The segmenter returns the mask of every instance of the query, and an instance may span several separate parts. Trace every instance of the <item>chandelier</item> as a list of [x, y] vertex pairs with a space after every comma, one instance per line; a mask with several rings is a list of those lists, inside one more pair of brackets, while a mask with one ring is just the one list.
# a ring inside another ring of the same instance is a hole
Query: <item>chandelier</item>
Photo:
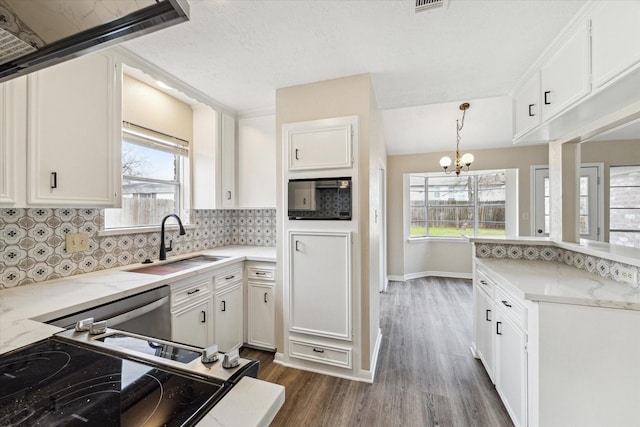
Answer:
[[449, 174], [455, 170], [456, 175], [459, 175], [462, 170], [468, 171], [471, 164], [474, 160], [474, 156], [470, 153], [466, 153], [460, 156], [459, 149], [459, 145], [461, 137], [459, 132], [463, 129], [466, 112], [470, 107], [470, 103], [464, 103], [459, 106], [459, 109], [463, 111], [462, 118], [460, 121], [456, 120], [456, 134], [457, 138], [456, 142], [455, 165], [455, 169], [449, 169], [452, 163], [452, 159], [446, 156], [440, 159], [440, 166], [444, 168], [445, 173]]

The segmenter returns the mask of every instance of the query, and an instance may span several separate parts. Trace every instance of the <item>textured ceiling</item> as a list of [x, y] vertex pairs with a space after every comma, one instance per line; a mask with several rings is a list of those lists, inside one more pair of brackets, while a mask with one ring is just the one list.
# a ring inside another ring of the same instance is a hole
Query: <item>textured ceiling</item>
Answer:
[[[440, 108], [448, 110], [445, 116], [458, 115], [457, 104], [464, 101], [480, 103], [483, 99], [498, 97], [488, 103], [510, 109], [509, 102], [501, 97], [509, 93], [528, 68], [586, 1], [474, 0], [450, 0], [447, 8], [429, 12], [413, 13], [410, 0], [335, 1], [327, 0], [256, 1], [248, 0], [191, 0], [191, 21], [124, 43], [125, 47], [240, 114], [249, 114], [253, 111], [274, 109], [276, 88], [301, 84], [367, 72], [371, 74], [379, 109], [384, 109], [383, 116], [390, 154], [438, 150], [433, 146], [421, 150], [416, 140], [434, 130], [434, 137], [455, 128], [455, 119], [436, 121], [426, 128], [421, 113]], [[502, 111], [493, 118], [489, 115], [481, 140], [503, 145], [510, 144], [511, 120], [504, 121]], [[469, 113], [469, 134], [473, 129], [471, 114], [480, 112], [472, 108]], [[402, 117], [404, 112], [413, 120]]]

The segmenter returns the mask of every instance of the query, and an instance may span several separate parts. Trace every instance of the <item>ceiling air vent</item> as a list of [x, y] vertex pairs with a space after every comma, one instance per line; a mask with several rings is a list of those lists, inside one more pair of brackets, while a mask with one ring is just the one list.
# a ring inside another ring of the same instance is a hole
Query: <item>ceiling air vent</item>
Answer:
[[443, 8], [447, 6], [449, 0], [413, 0], [415, 3], [415, 12], [420, 12], [433, 10]]

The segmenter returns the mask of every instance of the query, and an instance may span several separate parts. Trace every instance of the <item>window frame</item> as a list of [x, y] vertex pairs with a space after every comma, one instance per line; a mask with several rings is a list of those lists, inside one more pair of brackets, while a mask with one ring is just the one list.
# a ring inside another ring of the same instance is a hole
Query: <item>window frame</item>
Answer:
[[[176, 186], [176, 195], [175, 200], [177, 213], [185, 226], [190, 223], [188, 214], [191, 205], [190, 188], [190, 157], [189, 142], [185, 140], [158, 132], [123, 121], [120, 151], [124, 142], [176, 155], [175, 169], [175, 180], [170, 180], [140, 176], [122, 174], [122, 184], [120, 190], [122, 198], [124, 182], [131, 180], [142, 182], [163, 184]], [[113, 235], [132, 232], [156, 231], [160, 229], [160, 224], [151, 224], [116, 226], [108, 226], [107, 221], [107, 214], [100, 235]], [[111, 209], [125, 209], [121, 207]]]
[[[509, 226], [509, 203], [508, 198], [510, 193], [509, 188], [509, 169], [498, 169], [494, 170], [489, 170], [466, 172], [467, 176], [473, 177], [473, 183], [472, 202], [465, 205], [449, 205], [453, 207], [473, 207], [473, 234], [456, 236], [441, 236], [428, 234], [428, 217], [429, 201], [428, 178], [434, 178], [451, 177], [451, 175], [440, 173], [406, 173], [407, 201], [403, 204], [407, 210], [405, 225], [405, 230], [406, 240], [410, 243], [416, 243], [422, 241], [463, 241], [469, 238], [483, 236], [478, 234], [479, 216], [479, 209], [483, 206], [502, 206], [505, 212], [504, 225], [505, 236]], [[497, 173], [505, 173], [505, 200], [503, 204], [489, 203], [483, 204], [479, 202], [478, 191], [478, 184], [481, 176], [496, 174]], [[421, 236], [411, 236], [411, 228], [413, 224], [411, 217], [411, 209], [415, 207], [411, 203], [411, 178], [424, 178], [425, 182], [424, 187], [425, 191], [424, 204], [421, 206], [425, 209], [424, 216], [424, 223], [425, 235]], [[517, 199], [515, 203], [517, 205]]]
[[[640, 233], [640, 229], [626, 228], [618, 228], [612, 229], [611, 224], [611, 212], [617, 210], [631, 210], [640, 212], [640, 206], [636, 207], [614, 207], [611, 198], [611, 188], [640, 188], [640, 185], [617, 185], [615, 186], [611, 184], [612, 169], [621, 168], [627, 168], [631, 167], [636, 168], [640, 168], [640, 165], [609, 165], [609, 197], [608, 215], [609, 219], [608, 223], [609, 241], [611, 241], [611, 233]], [[636, 247], [638, 246], [625, 245], [619, 242], [615, 242], [614, 244], [627, 247]]]

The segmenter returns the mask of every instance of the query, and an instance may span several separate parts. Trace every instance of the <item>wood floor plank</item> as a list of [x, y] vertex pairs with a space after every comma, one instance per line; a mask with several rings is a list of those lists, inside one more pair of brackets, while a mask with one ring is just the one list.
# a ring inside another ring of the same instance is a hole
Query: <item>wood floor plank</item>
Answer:
[[494, 387], [480, 362], [473, 358], [469, 348], [472, 337], [472, 289], [470, 280], [439, 278], [423, 278], [402, 282], [391, 282], [387, 291], [381, 294], [381, 327], [383, 335], [374, 384], [367, 384], [284, 367], [273, 362], [273, 354], [250, 349], [242, 349], [242, 355], [259, 359], [261, 364], [259, 378], [286, 386], [286, 402], [273, 422], [272, 426], [326, 426], [330, 427], [349, 426], [485, 426], [500, 427], [513, 425]]

